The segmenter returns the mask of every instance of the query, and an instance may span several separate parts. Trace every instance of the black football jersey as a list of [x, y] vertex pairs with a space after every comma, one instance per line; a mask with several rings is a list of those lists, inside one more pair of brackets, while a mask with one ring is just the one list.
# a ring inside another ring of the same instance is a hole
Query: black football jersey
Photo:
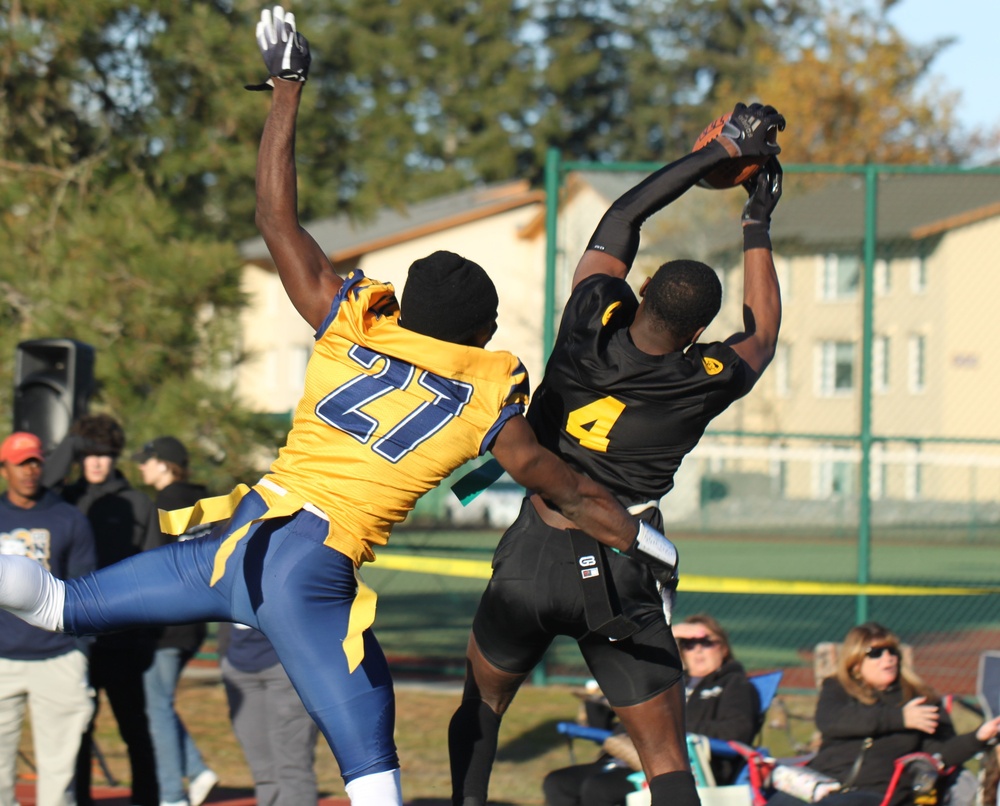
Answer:
[[597, 274], [582, 281], [567, 302], [552, 355], [527, 415], [541, 443], [565, 459], [571, 466], [608, 487], [626, 505], [657, 501], [673, 487], [673, 477], [684, 456], [694, 448], [710, 421], [751, 388], [757, 376], [730, 347], [722, 343], [694, 344], [685, 351], [659, 356], [645, 354], [633, 344], [628, 329], [639, 305], [635, 295], [625, 280]]

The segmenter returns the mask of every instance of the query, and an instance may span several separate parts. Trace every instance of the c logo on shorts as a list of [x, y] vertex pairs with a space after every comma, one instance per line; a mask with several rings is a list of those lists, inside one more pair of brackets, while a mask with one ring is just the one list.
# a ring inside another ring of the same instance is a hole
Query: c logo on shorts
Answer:
[[594, 566], [598, 563], [594, 555], [586, 555], [581, 557], [580, 557], [578, 561], [580, 566], [585, 568]]

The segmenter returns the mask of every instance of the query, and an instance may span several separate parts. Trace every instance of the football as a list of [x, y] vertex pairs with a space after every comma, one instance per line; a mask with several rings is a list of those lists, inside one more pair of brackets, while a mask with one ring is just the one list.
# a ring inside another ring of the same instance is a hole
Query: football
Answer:
[[[712, 189], [726, 189], [741, 185], [756, 173], [765, 160], [755, 157], [748, 157], [731, 160], [714, 170], [699, 182], [700, 186]], [[691, 151], [697, 151], [716, 138], [732, 113], [726, 113], [715, 120], [703, 129], [696, 140]]]

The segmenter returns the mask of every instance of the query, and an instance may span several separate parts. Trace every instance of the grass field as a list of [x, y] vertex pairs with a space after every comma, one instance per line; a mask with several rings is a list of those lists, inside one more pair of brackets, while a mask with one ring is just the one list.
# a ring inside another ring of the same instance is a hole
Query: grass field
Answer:
[[[543, 803], [540, 786], [546, 772], [570, 763], [566, 740], [555, 731], [557, 721], [576, 719], [579, 701], [568, 686], [526, 687], [522, 689], [507, 715], [502, 728], [498, 756], [491, 783], [491, 803], [532, 806]], [[447, 806], [450, 796], [450, 781], [447, 757], [447, 724], [461, 696], [456, 684], [397, 681], [397, 716], [396, 739], [401, 759], [404, 795], [410, 806]], [[214, 675], [185, 676], [178, 690], [178, 709], [209, 765], [220, 774], [219, 798], [225, 790], [232, 797], [252, 792], [252, 779], [229, 725], [223, 688]], [[815, 702], [813, 695], [781, 694], [771, 710], [761, 739], [775, 756], [791, 755], [795, 744], [806, 744], [813, 735], [812, 715]], [[129, 782], [128, 761], [112, 715], [105, 701], [98, 720], [98, 741], [115, 776], [122, 782]], [[322, 738], [317, 749], [316, 770], [322, 795], [345, 796], [338, 768]], [[597, 756], [596, 745], [578, 740], [574, 745], [577, 761], [588, 761]], [[953, 717], [958, 731], [972, 730], [979, 721], [958, 708]], [[22, 740], [22, 748], [32, 757], [29, 733]], [[94, 785], [105, 784], [102, 774], [95, 770]], [[18, 769], [28, 771], [23, 763]]]
[[[788, 595], [778, 592], [756, 593], [752, 584], [741, 593], [685, 592], [684, 576], [832, 582], [854, 582], [857, 577], [857, 549], [852, 540], [810, 535], [764, 537], [672, 534], [680, 549], [682, 575], [676, 616], [709, 611], [727, 627], [738, 655], [750, 669], [810, 668], [812, 648], [820, 641], [839, 640], [857, 620], [858, 600], [854, 595]], [[500, 534], [496, 531], [441, 531], [399, 530], [381, 556], [475, 560], [480, 576], [469, 578], [386, 569], [377, 562], [362, 569], [366, 580], [379, 594], [379, 610], [375, 628], [388, 654], [401, 666], [424, 666], [461, 674], [464, 649], [475, 609], [489, 573], [488, 563]], [[981, 651], [1000, 647], [1000, 623], [997, 594], [971, 596], [869, 596], [867, 616], [888, 625], [921, 650], [921, 662], [938, 669], [936, 682], [943, 690], [966, 694], [974, 687], [975, 661]], [[922, 534], [910, 541], [900, 535], [873, 547], [870, 581], [884, 584], [942, 586], [995, 586], [994, 545], [962, 539], [960, 534], [945, 534], [936, 542]], [[558, 679], [578, 681], [587, 675], [574, 642], [560, 639], [547, 656], [545, 668]]]
[[[542, 804], [541, 781], [548, 771], [570, 763], [566, 740], [555, 732], [555, 723], [576, 718], [579, 701], [566, 686], [539, 687], [525, 686], [504, 721], [497, 761], [491, 784], [491, 804]], [[450, 800], [450, 781], [447, 757], [447, 724], [460, 699], [460, 689], [454, 684], [397, 682], [397, 739], [402, 767], [404, 795], [411, 806], [445, 806]], [[231, 796], [252, 789], [252, 779], [229, 725], [223, 688], [214, 678], [184, 678], [178, 691], [178, 709], [208, 763], [221, 776], [220, 790], [228, 790]], [[129, 777], [127, 757], [110, 710], [104, 702], [98, 721], [98, 742], [115, 777], [126, 784]], [[341, 797], [345, 795], [338, 768], [322, 738], [318, 747], [316, 768], [322, 795]], [[596, 756], [596, 744], [577, 741], [574, 746], [579, 761], [589, 761]], [[789, 745], [782, 729], [768, 728], [766, 734], [778, 752]], [[810, 713], [811, 702], [793, 697], [791, 707]], [[807, 737], [811, 730], [807, 722], [797, 722], [793, 728], [798, 735]], [[22, 747], [31, 758], [30, 736], [23, 736]], [[102, 774], [95, 770], [94, 785], [105, 784]], [[18, 767], [23, 773], [28, 769], [23, 763]]]

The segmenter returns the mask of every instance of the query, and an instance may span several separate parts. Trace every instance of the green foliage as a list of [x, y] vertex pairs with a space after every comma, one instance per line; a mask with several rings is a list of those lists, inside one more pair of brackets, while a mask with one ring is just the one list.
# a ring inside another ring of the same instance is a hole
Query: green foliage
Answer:
[[[96, 403], [118, 415], [136, 439], [167, 431], [204, 445], [202, 460], [215, 455], [218, 479], [245, 477], [257, 460], [274, 452], [274, 430], [239, 407], [224, 382], [241, 353], [235, 319], [242, 304], [236, 243], [253, 235], [255, 157], [269, 96], [241, 89], [264, 78], [252, 31], [261, 10], [258, 0], [90, 0], [0, 0], [0, 236], [5, 247], [0, 273], [0, 372], [11, 378], [15, 343], [28, 338], [64, 335], [94, 344], [101, 387]], [[900, 144], [893, 156], [949, 152], [949, 115], [934, 112], [935, 100], [912, 92], [943, 43], [915, 49], [870, 14], [854, 11], [844, 32], [814, 0], [390, 0], [299, 0], [288, 3], [313, 47], [313, 68], [299, 125], [300, 207], [303, 221], [339, 214], [362, 216], [484, 182], [541, 176], [546, 148], [556, 146], [570, 159], [663, 159], [687, 149], [703, 125], [737, 100], [795, 85], [794, 116], [815, 123], [801, 142], [834, 143], [845, 153], [873, 154], [872, 141]], [[889, 83], [870, 85], [867, 58], [874, 52]], [[835, 127], [841, 119], [890, 122], [892, 137], [874, 124]], [[0, 414], [10, 411], [10, 383], [0, 385]], [[907, 151], [916, 129], [927, 148]]]

